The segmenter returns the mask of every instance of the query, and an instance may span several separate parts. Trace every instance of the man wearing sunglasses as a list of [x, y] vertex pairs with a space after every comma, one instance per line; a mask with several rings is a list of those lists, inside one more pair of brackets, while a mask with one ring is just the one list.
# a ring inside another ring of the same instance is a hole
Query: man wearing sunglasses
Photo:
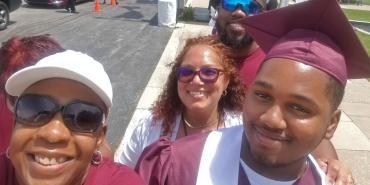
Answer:
[[271, 7], [270, 3], [273, 1], [259, 0], [219, 0], [218, 15], [216, 19], [216, 23], [215, 27], [217, 31], [217, 34], [223, 43], [233, 48], [238, 59], [241, 73], [241, 77], [245, 85], [248, 87], [253, 80], [256, 74], [256, 72], [265, 55], [264, 53], [258, 46], [250, 36], [245, 28], [240, 24], [240, 20], [253, 15], [258, 14], [262, 12], [276, 7]]

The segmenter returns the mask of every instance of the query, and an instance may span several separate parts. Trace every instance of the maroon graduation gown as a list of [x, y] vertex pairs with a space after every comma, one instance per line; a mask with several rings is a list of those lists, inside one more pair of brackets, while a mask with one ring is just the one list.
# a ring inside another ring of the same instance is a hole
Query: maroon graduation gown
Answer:
[[[97, 166], [92, 164], [86, 177], [84, 185], [144, 185], [143, 181], [135, 172], [124, 165], [116, 163], [109, 159], [104, 159], [102, 163]], [[16, 179], [14, 168], [9, 160], [4, 153], [0, 157], [0, 185], [18, 185]]]
[[[196, 185], [199, 167], [202, 156], [203, 148], [209, 134], [205, 133], [206, 134], [197, 134], [181, 138], [175, 141], [170, 141], [168, 137], [163, 137], [159, 140], [146, 148], [142, 154], [135, 169], [148, 185]], [[320, 184], [320, 177], [316, 172], [315, 167], [312, 167], [310, 162], [310, 166], [306, 171], [302, 177], [294, 185], [309, 185]], [[249, 181], [244, 171], [239, 169], [239, 185], [249, 185]], [[218, 151], [227, 152], [227, 151], [221, 149]]]

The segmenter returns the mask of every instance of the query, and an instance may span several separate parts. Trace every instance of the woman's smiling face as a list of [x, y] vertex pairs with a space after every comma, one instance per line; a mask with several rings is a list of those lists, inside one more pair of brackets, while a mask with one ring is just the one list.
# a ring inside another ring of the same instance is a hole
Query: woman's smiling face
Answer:
[[[67, 185], [82, 184], [83, 180], [87, 173], [88, 168], [94, 152], [96, 151], [105, 135], [106, 126], [101, 126], [95, 133], [80, 133], [69, 130], [64, 123], [61, 112], [57, 112], [49, 122], [41, 126], [27, 126], [23, 124], [16, 123], [10, 144], [9, 153], [11, 161], [14, 166], [18, 183], [22, 185], [36, 185], [50, 184]], [[73, 101], [80, 100], [97, 106], [104, 110], [104, 104], [99, 97], [92, 90], [80, 83], [71, 80], [54, 78], [40, 81], [27, 88], [23, 94], [31, 94], [44, 95], [54, 98], [59, 105], [65, 105]]]
[[[188, 83], [184, 83], [178, 80], [177, 87], [179, 96], [182, 102], [187, 110], [204, 112], [203, 111], [207, 110], [217, 110], [218, 103], [222, 95], [223, 91], [227, 88], [229, 81], [224, 73], [220, 72], [217, 80], [213, 83], [205, 83], [199, 78], [199, 73], [194, 76], [193, 80]], [[183, 61], [180, 66], [193, 68], [194, 70], [198, 70], [205, 67], [214, 68], [218, 69], [223, 70], [223, 66], [221, 64], [221, 59], [219, 55], [213, 50], [209, 46], [201, 45], [195, 45], [190, 48], [185, 55]]]

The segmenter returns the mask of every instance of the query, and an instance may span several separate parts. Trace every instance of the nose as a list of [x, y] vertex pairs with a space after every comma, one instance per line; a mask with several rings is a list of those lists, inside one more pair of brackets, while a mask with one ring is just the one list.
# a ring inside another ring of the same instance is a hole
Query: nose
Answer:
[[233, 18], [245, 18], [247, 16], [245, 12], [243, 11], [241, 6], [240, 5], [231, 13], [233, 14], [231, 14]]
[[71, 136], [71, 134], [69, 130], [65, 125], [63, 120], [62, 115], [59, 111], [48, 123], [44, 125], [39, 128], [36, 134], [36, 137], [42, 141], [47, 144], [52, 144], [53, 146], [51, 147], [57, 147], [58, 144], [62, 145], [68, 142], [68, 141]]
[[203, 84], [203, 82], [200, 77], [199, 71], [196, 73], [195, 73], [193, 78], [191, 82], [193, 84]]
[[266, 112], [261, 115], [260, 119], [262, 123], [264, 123], [265, 126], [272, 130], [274, 130], [278, 131], [286, 129], [287, 127], [286, 120], [285, 122], [284, 116], [281, 109], [278, 105], [273, 105], [275, 106], [270, 107]]

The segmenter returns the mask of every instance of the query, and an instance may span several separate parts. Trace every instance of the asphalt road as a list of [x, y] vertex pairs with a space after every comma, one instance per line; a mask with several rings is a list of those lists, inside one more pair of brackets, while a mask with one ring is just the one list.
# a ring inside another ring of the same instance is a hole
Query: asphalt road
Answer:
[[76, 5], [78, 14], [72, 14], [68, 13], [63, 9], [58, 9], [47, 7], [33, 7], [23, 4], [21, 8], [11, 13], [11, 23], [6, 30], [0, 31], [0, 43], [15, 35], [26, 36], [40, 34], [50, 34], [60, 42], [65, 48], [81, 51], [88, 54], [104, 64], [104, 66], [110, 77], [113, 84], [114, 94], [113, 107], [109, 120], [108, 138], [113, 148], [116, 148], [129, 122], [141, 95], [172, 33], [171, 29], [157, 26], [157, 0], [126, 0], [121, 2], [118, 6], [113, 7], [109, 5], [100, 5], [101, 12], [94, 12], [94, 2], [88, 2]]

